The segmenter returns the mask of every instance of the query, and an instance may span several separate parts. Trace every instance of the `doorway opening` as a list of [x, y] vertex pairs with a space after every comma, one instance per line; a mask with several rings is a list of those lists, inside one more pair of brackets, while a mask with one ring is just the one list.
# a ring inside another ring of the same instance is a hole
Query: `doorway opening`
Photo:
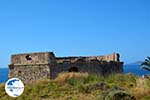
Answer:
[[71, 72], [78, 72], [78, 68], [76, 67], [71, 67], [71, 69], [70, 67], [68, 71]]

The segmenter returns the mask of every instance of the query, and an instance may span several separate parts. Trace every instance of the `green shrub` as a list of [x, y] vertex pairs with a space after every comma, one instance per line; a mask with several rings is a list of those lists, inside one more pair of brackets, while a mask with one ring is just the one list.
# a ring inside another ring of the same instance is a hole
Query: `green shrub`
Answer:
[[73, 77], [69, 79], [67, 80], [69, 81], [67, 81], [69, 85], [70, 85], [74, 86], [78, 84], [79, 80], [77, 78], [73, 78]]
[[102, 81], [104, 81], [104, 77], [103, 77], [96, 75], [90, 75], [87, 77], [83, 78], [83, 83], [85, 84], [96, 83]]
[[111, 91], [105, 98], [105, 100], [136, 100], [134, 96], [132, 96], [129, 94], [123, 91]]
[[106, 89], [98, 96], [96, 100], [136, 100], [135, 97], [130, 95], [129, 93], [125, 92], [124, 88], [116, 86], [114, 86], [110, 89]]
[[144, 96], [146, 97], [142, 98], [142, 100], [150, 100], [150, 96]]
[[85, 93], [89, 93], [88, 90], [89, 86], [87, 85], [82, 84], [78, 84], [77, 87], [78, 92]]

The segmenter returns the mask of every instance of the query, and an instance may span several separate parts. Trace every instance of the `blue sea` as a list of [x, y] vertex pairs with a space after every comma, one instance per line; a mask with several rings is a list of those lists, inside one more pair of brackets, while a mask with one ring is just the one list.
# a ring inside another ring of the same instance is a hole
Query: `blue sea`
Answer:
[[140, 64], [127, 64], [129, 65], [124, 65], [124, 73], [133, 73], [139, 76], [150, 74], [150, 72], [140, 68]]
[[[130, 64], [128, 65], [124, 65], [124, 73], [133, 73], [139, 76], [141, 76], [145, 74], [150, 74], [150, 72], [149, 72], [145, 70], [141, 69], [139, 64]], [[8, 77], [8, 68], [0, 68], [0, 83], [3, 83], [7, 81]]]
[[8, 78], [8, 68], [0, 68], [0, 83], [6, 82]]

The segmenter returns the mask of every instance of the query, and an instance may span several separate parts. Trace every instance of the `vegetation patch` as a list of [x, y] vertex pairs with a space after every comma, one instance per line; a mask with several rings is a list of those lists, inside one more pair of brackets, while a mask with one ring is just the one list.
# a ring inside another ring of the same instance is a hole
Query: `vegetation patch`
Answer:
[[[1, 84], [0, 87], [0, 100], [49, 100], [136, 100], [150, 100], [150, 80], [146, 78], [138, 77], [132, 74], [121, 74], [113, 75], [106, 77], [102, 77], [95, 75], [90, 75], [86, 73], [61, 73], [55, 80], [41, 79], [31, 84], [25, 84], [25, 88], [24, 93], [20, 96], [16, 98], [9, 97], [6, 93], [5, 90], [5, 84]], [[116, 99], [114, 98], [119, 98], [122, 97], [126, 99]], [[128, 99], [131, 98], [133, 99]]]

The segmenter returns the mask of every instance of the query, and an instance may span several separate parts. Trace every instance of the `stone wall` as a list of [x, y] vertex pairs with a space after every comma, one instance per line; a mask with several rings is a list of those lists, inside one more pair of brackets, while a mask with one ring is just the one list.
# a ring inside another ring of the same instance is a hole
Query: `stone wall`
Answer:
[[53, 79], [57, 77], [59, 73], [64, 72], [73, 72], [71, 71], [78, 72], [85, 72], [91, 74], [95, 74], [104, 76], [116, 73], [122, 73], [123, 71], [123, 64], [119, 59], [119, 54], [115, 53], [109, 55], [103, 56], [93, 56], [81, 57], [83, 56], [75, 57], [54, 57], [56, 56], [52, 53], [54, 52], [42, 52], [38, 53], [29, 53], [13, 55], [11, 57], [11, 63], [9, 66], [9, 78], [11, 78], [16, 77], [21, 79], [25, 83], [34, 81], [40, 79], [44, 78]]
[[83, 73], [85, 72], [91, 74], [96, 74], [102, 76], [106, 76], [111, 74], [122, 73], [123, 71], [123, 66], [122, 68], [123, 63], [122, 62], [118, 62], [110, 61], [112, 62], [100, 61], [93, 61], [89, 62], [85, 61], [86, 62], [77, 62], [71, 63], [67, 62], [63, 63], [58, 63], [54, 66], [51, 66], [50, 71], [51, 69], [51, 79], [53, 79], [57, 77], [59, 73], [64, 72], [71, 72], [69, 71], [78, 72], [83, 72]]
[[53, 53], [51, 52], [42, 52], [40, 53], [29, 53], [13, 55], [11, 57], [11, 64], [9, 66], [9, 78], [11, 78], [15, 77], [19, 78], [25, 82], [31, 82], [38, 79], [45, 78], [50, 78], [50, 67], [51, 65], [56, 63], [55, 57]]
[[10, 70], [9, 71], [9, 78], [13, 78], [15, 77], [20, 79], [24, 82], [26, 83], [30, 82], [30, 83], [34, 81], [35, 80], [46, 78], [45, 79], [47, 78], [50, 79], [50, 68], [49, 64], [36, 64], [34, 65], [9, 65]]
[[111, 54], [103, 56], [86, 56], [72, 57], [56, 57], [57, 63], [70, 62], [75, 62], [80, 59], [82, 59], [88, 61], [93, 60], [106, 61], [108, 62], [111, 61], [119, 62], [119, 59], [120, 57], [118, 53], [115, 53]]
[[53, 53], [54, 52], [41, 52], [39, 53], [28, 53], [20, 54], [12, 55], [11, 58], [11, 64], [19, 64], [23, 65], [30, 64], [41, 64], [46, 63], [44, 64], [49, 63], [55, 63], [56, 59], [55, 61], [55, 57]]

